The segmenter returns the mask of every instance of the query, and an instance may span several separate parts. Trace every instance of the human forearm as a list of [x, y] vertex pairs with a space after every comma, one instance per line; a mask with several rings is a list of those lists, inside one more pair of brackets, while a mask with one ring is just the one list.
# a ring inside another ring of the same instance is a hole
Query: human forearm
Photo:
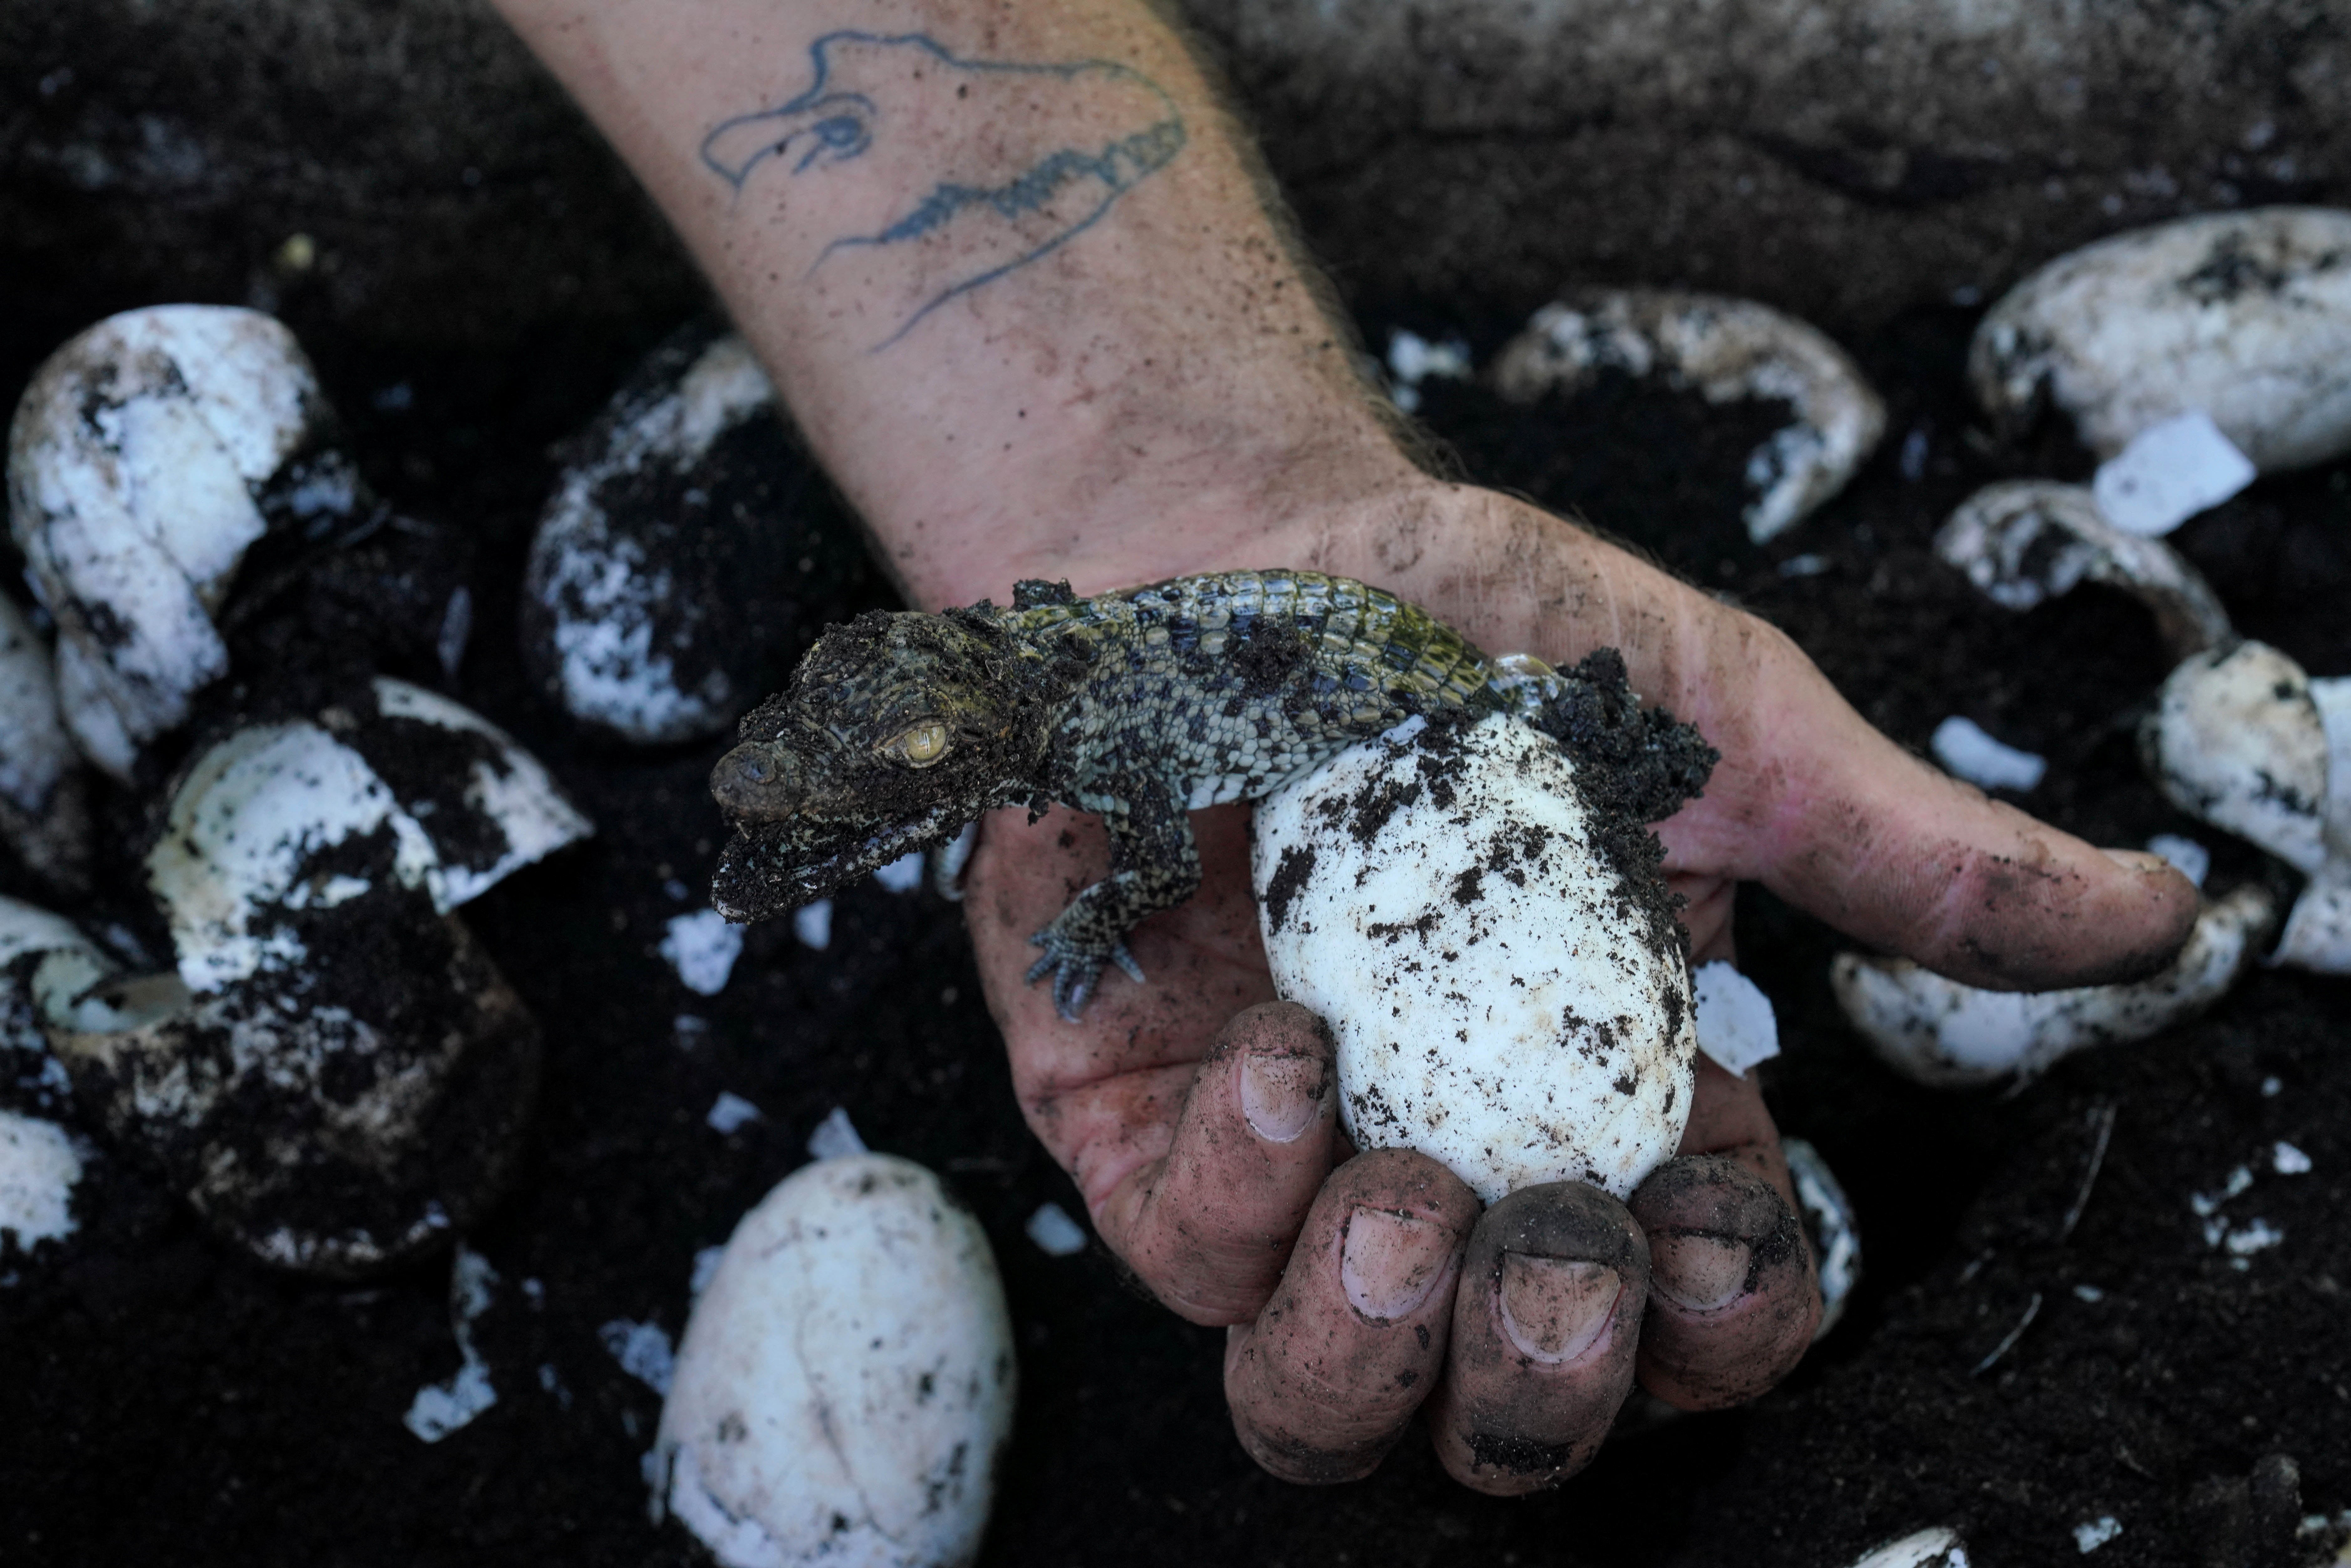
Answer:
[[1346, 352], [1254, 192], [1244, 155], [1182, 43], [1138, 0], [1016, 6], [966, 0], [852, 6], [837, 0], [499, 0], [507, 16], [613, 141], [679, 230], [772, 370], [818, 454], [878, 535], [914, 596], [933, 604], [1003, 592], [1017, 575], [1049, 572], [1096, 588], [1234, 557], [1270, 527], [1332, 527], [1419, 483], [1363, 395]]

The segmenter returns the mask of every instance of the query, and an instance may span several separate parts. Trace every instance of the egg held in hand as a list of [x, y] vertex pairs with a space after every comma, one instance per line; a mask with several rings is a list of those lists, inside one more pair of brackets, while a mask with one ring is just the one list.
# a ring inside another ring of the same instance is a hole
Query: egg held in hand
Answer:
[[1689, 1113], [1696, 1042], [1686, 942], [1645, 827], [1605, 787], [1605, 768], [1577, 763], [1546, 734], [1499, 714], [1471, 725], [1407, 726], [1354, 747], [1259, 804], [1251, 863], [1261, 929], [1278, 991], [1322, 1015], [1335, 1034], [1343, 1124], [1359, 1147], [1408, 1146], [1437, 1159], [1489, 1203], [1520, 1187], [1558, 1180], [1587, 1181], [1622, 1198], [1677, 1149]]

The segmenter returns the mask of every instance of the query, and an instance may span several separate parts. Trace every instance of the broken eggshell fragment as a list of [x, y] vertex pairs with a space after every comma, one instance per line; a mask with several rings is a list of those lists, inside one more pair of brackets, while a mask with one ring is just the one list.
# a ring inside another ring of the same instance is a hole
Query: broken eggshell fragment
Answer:
[[1833, 989], [1846, 1017], [1888, 1065], [1917, 1082], [1936, 1087], [1968, 1087], [2043, 1071], [2066, 1054], [2095, 1045], [2138, 1040], [2200, 1013], [2219, 999], [2249, 966], [2277, 923], [2277, 901], [2267, 890], [2254, 884], [2205, 905], [2182, 951], [2164, 971], [2143, 981], [2041, 992], [1992, 991], [1960, 984], [1906, 959], [1840, 954], [1830, 969]]
[[2022, 429], [2051, 402], [2072, 417], [2083, 444], [2102, 458], [2115, 457], [2138, 433], [2166, 419], [2200, 409], [2262, 473], [2309, 465], [2351, 449], [2351, 212], [2282, 206], [2189, 217], [2112, 236], [2054, 260], [2017, 285], [1983, 318], [1970, 347], [1969, 375], [1982, 406], [2008, 429]]
[[2227, 612], [2201, 573], [2162, 541], [2125, 533], [2106, 521], [2087, 487], [2027, 479], [1997, 483], [1980, 489], [1955, 510], [1935, 537], [1935, 552], [1996, 604], [2020, 613], [2063, 596], [2085, 580], [2113, 587], [2140, 601], [2154, 613], [2159, 634], [2176, 660], [2233, 638]]
[[341, 1277], [387, 1267], [444, 1240], [485, 1208], [512, 1163], [537, 1075], [538, 1030], [517, 996], [451, 909], [524, 862], [589, 830], [536, 763], [488, 724], [435, 695], [380, 679], [365, 701], [309, 720], [251, 726], [205, 748], [184, 771], [147, 869], [173, 937], [177, 973], [106, 980], [90, 992], [71, 1026], [51, 1025], [50, 1042], [116, 1139], [143, 1148], [183, 1182], [193, 1205], [219, 1230], [268, 1262]]
[[977, 1556], [1014, 1410], [1017, 1377], [1009, 1317], [994, 1257], [979, 1224], [923, 1166], [892, 1155], [862, 1153], [816, 1161], [778, 1185], [737, 1227], [687, 1321], [648, 1468], [657, 1512], [673, 1512], [726, 1568], [789, 1568], [831, 1563], [873, 1568], [962, 1568]]
[[1343, 1124], [1358, 1147], [1409, 1146], [1438, 1159], [1489, 1203], [1520, 1188], [1555, 1180], [1586, 1181], [1623, 1198], [1677, 1147], [1688, 1115], [1697, 1042], [1684, 940], [1653, 869], [1620, 866], [1604, 849], [1602, 809], [1585, 797], [1574, 765], [1548, 737], [1505, 716], [1491, 716], [1470, 727], [1402, 727], [1353, 747], [1258, 805], [1251, 862], [1260, 927], [1278, 992], [1321, 1015], [1335, 1035]]
[[142, 746], [186, 719], [192, 695], [227, 671], [227, 648], [214, 622], [248, 549], [276, 527], [310, 528], [354, 512], [363, 501], [354, 467], [331, 444], [333, 420], [311, 368], [285, 326], [254, 310], [181, 304], [131, 311], [105, 319], [63, 345], [36, 372], [16, 409], [8, 441], [10, 528], [36, 593], [57, 624], [57, 681], [64, 723], [81, 752], [104, 771], [127, 782]]
[[2305, 873], [2315, 873], [2328, 858], [2325, 821], [2330, 774], [2326, 729], [2307, 677], [2298, 664], [2273, 647], [2249, 641], [2199, 653], [2182, 661], [2167, 679], [2138, 735], [2143, 766], [2168, 800], [2190, 815], [2243, 838]]
[[1671, 290], [1593, 289], [1572, 292], [1541, 309], [1499, 355], [1493, 371], [1498, 391], [1511, 402], [1531, 402], [1553, 387], [1573, 392], [1605, 369], [1695, 388], [1712, 403], [1764, 399], [1791, 404], [1795, 418], [1750, 455], [1747, 477], [1752, 499], [1743, 514], [1750, 538], [1760, 544], [1788, 529], [1839, 492], [1875, 447], [1885, 430], [1885, 406], [1850, 357], [1818, 329], [1753, 301]]
[[815, 524], [830, 505], [820, 479], [794, 447], [772, 386], [742, 338], [689, 327], [657, 349], [575, 444], [540, 520], [528, 559], [522, 610], [524, 651], [535, 678], [578, 720], [637, 745], [691, 741], [724, 730], [758, 693], [763, 661], [782, 655], [799, 620], [799, 601], [833, 592], [849, 567], [841, 542]]

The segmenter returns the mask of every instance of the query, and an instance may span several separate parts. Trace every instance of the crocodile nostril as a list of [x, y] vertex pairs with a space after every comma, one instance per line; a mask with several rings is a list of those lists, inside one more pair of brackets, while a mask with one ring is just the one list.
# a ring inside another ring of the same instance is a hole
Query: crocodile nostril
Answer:
[[788, 786], [788, 767], [761, 745], [750, 744], [740, 747], [723, 757], [714, 768], [710, 780], [711, 793], [723, 809], [737, 814], [761, 818], [775, 818], [789, 815], [793, 804]]

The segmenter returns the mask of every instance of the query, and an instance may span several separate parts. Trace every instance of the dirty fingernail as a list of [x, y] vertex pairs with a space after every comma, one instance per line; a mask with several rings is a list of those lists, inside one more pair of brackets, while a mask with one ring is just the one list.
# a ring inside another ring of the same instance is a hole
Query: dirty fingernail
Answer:
[[1367, 1318], [1390, 1322], [1408, 1314], [1426, 1301], [1452, 1257], [1451, 1239], [1444, 1228], [1429, 1220], [1360, 1207], [1350, 1217], [1343, 1249], [1341, 1282], [1353, 1307]]
[[1729, 1303], [1745, 1290], [1751, 1261], [1750, 1249], [1741, 1241], [1700, 1235], [1652, 1237], [1652, 1285], [1658, 1292], [1691, 1311], [1709, 1311]]
[[1589, 1351], [1609, 1325], [1612, 1312], [1623, 1286], [1617, 1271], [1598, 1262], [1505, 1252], [1501, 1261], [1499, 1290], [1500, 1318], [1510, 1341], [1524, 1356], [1552, 1364], [1571, 1361]]
[[1245, 1055], [1240, 1070], [1240, 1100], [1244, 1114], [1253, 1131], [1260, 1137], [1276, 1144], [1287, 1144], [1299, 1138], [1315, 1121], [1327, 1091], [1327, 1071], [1324, 1063], [1317, 1058], [1268, 1052]]

